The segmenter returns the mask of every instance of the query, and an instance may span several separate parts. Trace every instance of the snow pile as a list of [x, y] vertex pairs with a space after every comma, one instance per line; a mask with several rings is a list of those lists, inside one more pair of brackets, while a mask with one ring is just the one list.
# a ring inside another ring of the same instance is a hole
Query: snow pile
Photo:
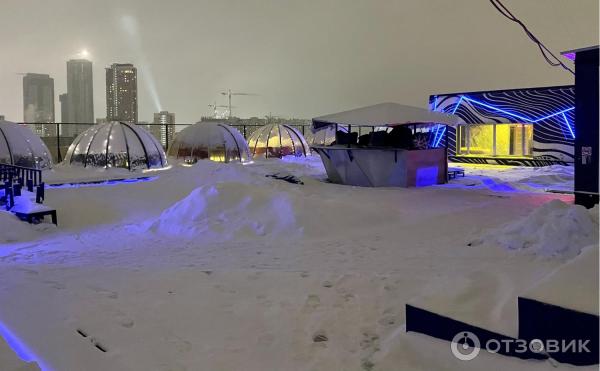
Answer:
[[8, 211], [0, 210], [0, 244], [7, 243], [30, 240], [39, 237], [40, 232], [54, 227], [54, 225], [47, 223], [41, 223], [37, 225], [29, 224], [20, 220], [13, 214]]
[[524, 250], [532, 252], [537, 255], [552, 256], [562, 256], [568, 258], [578, 255], [586, 245], [598, 244], [598, 207], [588, 210], [579, 205], [570, 205], [558, 200], [552, 200], [534, 210], [526, 217], [510, 222], [499, 228], [487, 232], [477, 243], [487, 243], [498, 244], [509, 250]]
[[598, 277], [599, 248], [597, 244], [585, 247], [582, 251], [580, 255], [561, 265], [557, 269], [546, 276], [532, 287], [524, 296], [533, 299], [543, 302], [587, 313], [598, 315], [599, 286]]
[[161, 233], [174, 236], [194, 237], [219, 241], [237, 238], [260, 236], [292, 236], [301, 234], [301, 230], [296, 225], [294, 209], [291, 199], [286, 193], [246, 184], [232, 182], [201, 186], [193, 191], [186, 197], [164, 211], [157, 220], [150, 225], [150, 230]]

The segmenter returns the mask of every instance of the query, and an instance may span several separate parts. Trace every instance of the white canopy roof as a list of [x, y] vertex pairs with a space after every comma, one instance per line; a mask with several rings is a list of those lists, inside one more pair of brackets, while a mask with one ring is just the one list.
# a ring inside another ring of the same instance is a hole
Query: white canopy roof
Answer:
[[428, 123], [444, 124], [452, 126], [456, 126], [460, 123], [462, 123], [462, 119], [456, 115], [439, 112], [435, 112], [422, 108], [403, 105], [396, 103], [383, 103], [323, 116], [312, 119], [313, 125], [315, 129], [334, 124], [361, 126], [390, 126], [411, 124]]

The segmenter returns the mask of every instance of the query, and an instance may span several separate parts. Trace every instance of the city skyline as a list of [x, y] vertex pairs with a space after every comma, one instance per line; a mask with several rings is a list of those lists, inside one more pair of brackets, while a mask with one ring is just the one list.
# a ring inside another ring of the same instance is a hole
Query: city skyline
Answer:
[[[6, 25], [16, 29], [24, 22], [36, 22], [44, 26], [32, 31], [0, 36], [7, 55], [0, 69], [0, 112], [10, 120], [21, 121], [22, 110], [17, 72], [47, 73], [54, 77], [56, 93], [66, 92], [65, 60], [81, 58], [81, 51], [86, 48], [96, 71], [93, 75], [95, 119], [105, 111], [103, 68], [115, 62], [134, 64], [138, 69], [139, 120], [151, 120], [153, 113], [166, 109], [177, 113], [178, 121], [190, 123], [212, 114], [208, 104], [227, 104], [220, 92], [230, 90], [257, 93], [258, 97], [236, 101], [236, 117], [273, 115], [309, 118], [328, 112], [385, 101], [390, 101], [426, 107], [428, 95], [434, 92], [489, 90], [518, 86], [541, 86], [573, 84], [573, 77], [563, 71], [547, 66], [519, 29], [507, 23], [485, 2], [405, 1], [398, 3], [383, 1], [364, 4], [332, 0], [327, 4], [311, 1], [290, 5], [249, 1], [242, 4], [229, 1], [208, 4], [177, 1], [167, 4], [130, 0], [122, 4], [80, 4], [74, 1], [61, 0], [52, 3], [30, 4], [9, 0], [3, 5], [10, 15]], [[590, 0], [566, 3], [559, 0], [516, 2], [513, 10], [529, 21], [529, 26], [553, 51], [559, 51], [597, 43], [597, 2]], [[59, 6], [70, 11], [47, 17]], [[476, 48], [478, 53], [465, 54], [464, 49]], [[545, 17], [539, 17], [540, 7], [546, 8]], [[166, 22], [173, 27], [153, 27]], [[468, 17], [463, 9], [478, 15]]]

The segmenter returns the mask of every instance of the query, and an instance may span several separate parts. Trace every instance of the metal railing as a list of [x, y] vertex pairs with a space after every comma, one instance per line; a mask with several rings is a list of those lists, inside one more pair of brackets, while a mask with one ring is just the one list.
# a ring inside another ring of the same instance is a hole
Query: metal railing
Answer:
[[[30, 127], [43, 141], [50, 151], [54, 163], [58, 163], [62, 161], [69, 147], [78, 135], [90, 127], [96, 125], [95, 123], [21, 123]], [[244, 138], [248, 139], [255, 130], [267, 124], [274, 123], [284, 123], [298, 130], [302, 135], [307, 136], [311, 129], [311, 122], [308, 120], [297, 120], [290, 122], [285, 120], [274, 122], [270, 122], [259, 118], [256, 123], [240, 123], [242, 120], [230, 122], [226, 120], [216, 120], [214, 121], [224, 122], [240, 131]], [[186, 127], [194, 124], [190, 123], [178, 123], [169, 125], [140, 122], [138, 125], [148, 130], [161, 144], [165, 150], [168, 150], [169, 146], [173, 139], [173, 136]], [[376, 127], [348, 127], [347, 129], [352, 132], [357, 132], [359, 136], [376, 130]], [[167, 130], [168, 126], [172, 126], [173, 130]]]
[[0, 163], [0, 180], [3, 182], [7, 181], [11, 181], [11, 182], [15, 179], [22, 179], [23, 183], [27, 183], [28, 180], [32, 181], [34, 187], [42, 183], [42, 170], [38, 169], [8, 164]]

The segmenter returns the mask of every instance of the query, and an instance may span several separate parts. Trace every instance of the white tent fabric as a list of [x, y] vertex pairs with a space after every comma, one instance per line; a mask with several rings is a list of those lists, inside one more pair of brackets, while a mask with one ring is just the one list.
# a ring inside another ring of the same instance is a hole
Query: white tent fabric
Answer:
[[316, 129], [333, 124], [359, 126], [389, 126], [425, 123], [443, 124], [452, 126], [456, 126], [464, 121], [456, 115], [439, 112], [434, 112], [423, 108], [415, 107], [388, 102], [341, 112], [323, 116], [312, 119], [314, 128]]

